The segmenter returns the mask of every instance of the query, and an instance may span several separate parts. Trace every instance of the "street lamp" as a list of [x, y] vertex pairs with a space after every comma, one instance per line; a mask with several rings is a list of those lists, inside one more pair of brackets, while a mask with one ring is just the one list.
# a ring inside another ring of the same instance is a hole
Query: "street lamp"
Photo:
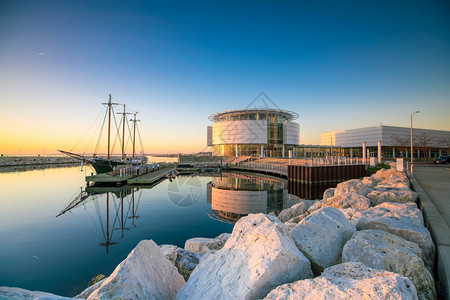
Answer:
[[420, 113], [420, 111], [416, 111], [412, 113], [411, 112], [410, 118], [410, 122], [411, 126], [410, 127], [410, 138], [411, 154], [411, 172], [412, 174], [413, 166], [413, 133], [412, 129], [413, 127], [412, 118], [414, 114], [419, 113]]

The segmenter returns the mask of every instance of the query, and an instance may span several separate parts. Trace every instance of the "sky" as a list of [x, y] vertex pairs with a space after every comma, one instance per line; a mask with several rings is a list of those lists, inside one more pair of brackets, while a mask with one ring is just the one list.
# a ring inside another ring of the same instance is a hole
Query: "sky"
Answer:
[[420, 114], [414, 115], [414, 127], [450, 130], [450, 4], [446, 1], [125, 1], [0, 1], [0, 154], [53, 154], [59, 149], [83, 152], [92, 148], [96, 138], [89, 142], [89, 131], [97, 126], [110, 93], [114, 102], [126, 103], [129, 111], [138, 111], [140, 131], [145, 153], [191, 153], [205, 150], [208, 115], [219, 111], [245, 108], [263, 91], [278, 108], [297, 112], [299, 116], [300, 144], [320, 144], [320, 132], [374, 126], [379, 124], [409, 127], [411, 113], [420, 109]]

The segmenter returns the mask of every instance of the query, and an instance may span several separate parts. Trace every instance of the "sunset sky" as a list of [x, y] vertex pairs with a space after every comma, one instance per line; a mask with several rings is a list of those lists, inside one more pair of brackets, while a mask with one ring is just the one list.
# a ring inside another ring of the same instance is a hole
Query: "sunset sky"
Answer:
[[[279, 108], [298, 112], [302, 144], [320, 144], [320, 132], [380, 125], [409, 126], [410, 113], [420, 109], [420, 114], [414, 116], [414, 125], [422, 128], [450, 130], [450, 3], [446, 1], [141, 1], [0, 1], [0, 154], [52, 154], [58, 149], [85, 151], [90, 136], [84, 134], [96, 126], [110, 92], [114, 101], [128, 104], [130, 111], [138, 111], [145, 153], [174, 153], [203, 151], [206, 146], [206, 127], [211, 124], [207, 116], [215, 112], [246, 107], [263, 91]], [[90, 143], [95, 146], [96, 138]]]

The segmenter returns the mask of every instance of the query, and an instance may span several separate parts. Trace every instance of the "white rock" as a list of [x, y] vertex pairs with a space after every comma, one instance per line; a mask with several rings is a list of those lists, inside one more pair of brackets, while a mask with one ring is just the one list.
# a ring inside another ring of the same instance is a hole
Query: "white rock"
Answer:
[[283, 299], [303, 299], [307, 300], [318, 299], [332, 300], [339, 299], [369, 299], [374, 300], [397, 299], [418, 299], [415, 287], [409, 278], [403, 276], [392, 272], [370, 268], [361, 263], [344, 263], [325, 269], [321, 276], [312, 279], [302, 280], [280, 286], [269, 293], [264, 299], [268, 300]]
[[353, 218], [353, 216], [358, 210], [354, 208], [347, 208], [345, 209], [339, 209], [349, 221]]
[[436, 299], [435, 283], [431, 274], [425, 267], [424, 263], [420, 257], [421, 251], [415, 242], [409, 242], [402, 238], [384, 231], [376, 230], [363, 230], [355, 233], [350, 240], [345, 245], [342, 254], [342, 262], [361, 262], [369, 267], [377, 269], [382, 269], [400, 274], [409, 278], [414, 284], [420, 299]]
[[331, 207], [325, 207], [313, 213], [304, 219], [295, 227], [291, 230], [291, 234], [298, 247], [306, 257], [310, 260], [314, 274], [319, 274], [326, 268], [341, 262], [341, 255], [344, 244], [349, 240], [356, 229], [338, 209]]
[[151, 240], [143, 240], [132, 250], [126, 259], [119, 264], [111, 275], [105, 279], [99, 288], [90, 294], [89, 299], [173, 299], [178, 291], [185, 282], [183, 278], [172, 263], [164, 257], [163, 253], [155, 243]]
[[323, 199], [326, 200], [329, 198], [334, 196], [335, 192], [335, 188], [329, 188], [325, 190], [323, 194]]
[[360, 195], [365, 196], [371, 191], [371, 189], [365, 185], [364, 185], [362, 181], [358, 179], [352, 179], [354, 180], [350, 180], [339, 183], [336, 187], [334, 192], [334, 196], [342, 196], [352, 194], [356, 194]]
[[274, 216], [261, 214], [250, 214], [249, 216], [242, 218], [235, 224], [232, 234], [222, 249], [202, 257], [200, 263], [191, 275], [190, 279], [178, 292], [176, 299], [255, 299], [263, 297], [276, 286], [302, 278], [312, 278], [310, 263], [297, 248], [284, 224]]
[[358, 210], [367, 210], [370, 206], [370, 200], [366, 197], [362, 195], [355, 193], [346, 194], [336, 195], [328, 199], [323, 203], [322, 207], [329, 206], [341, 209], [354, 208]]
[[174, 245], [160, 245], [160, 249], [161, 249], [165, 257], [174, 264], [178, 271], [183, 277], [186, 281], [189, 279], [190, 275], [195, 268], [198, 264], [202, 256], [201, 254], [191, 252], [187, 250], [178, 247]]
[[74, 298], [69, 298], [56, 295], [49, 293], [38, 291], [31, 291], [19, 288], [12, 287], [8, 287], [0, 286], [0, 299], [17, 300], [57, 300], [72, 299]]
[[372, 207], [373, 206], [386, 202], [394, 202], [403, 203], [412, 202], [416, 202], [418, 197], [417, 193], [413, 191], [408, 188], [402, 189], [392, 189], [388, 190], [384, 189], [377, 189], [369, 193], [366, 197], [370, 199]]
[[204, 254], [212, 250], [218, 250], [222, 248], [225, 243], [225, 241], [220, 239], [210, 238], [202, 238], [198, 237], [200, 238], [193, 238], [186, 240], [185, 245], [185, 249], [194, 253]]
[[318, 200], [312, 205], [308, 208], [307, 212], [312, 212], [316, 210], [321, 208], [323, 204], [324, 202], [325, 204], [325, 200], [321, 199], [323, 200]]
[[220, 240], [224, 242], [225, 243], [231, 235], [231, 233], [223, 233], [214, 238], [217, 240]]
[[398, 203], [386, 202], [364, 211], [360, 211], [354, 214], [351, 222], [355, 225], [358, 230], [371, 229], [383, 230], [401, 237], [408, 241], [415, 242], [420, 248], [423, 254], [422, 258], [428, 270], [431, 270], [434, 262], [435, 250], [429, 230], [423, 226], [423, 217], [421, 212], [417, 207], [415, 203]]
[[283, 222], [285, 222], [297, 216], [304, 214], [306, 210], [306, 206], [304, 202], [301, 202], [296, 204], [291, 207], [284, 209], [279, 213], [278, 218]]
[[378, 181], [372, 177], [365, 177], [362, 179], [362, 183], [367, 186], [367, 187], [372, 188], [378, 183]]

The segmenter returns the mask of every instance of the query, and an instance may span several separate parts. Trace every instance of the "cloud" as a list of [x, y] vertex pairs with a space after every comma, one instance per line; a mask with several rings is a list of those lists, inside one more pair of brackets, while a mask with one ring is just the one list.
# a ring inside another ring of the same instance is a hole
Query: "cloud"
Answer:
[[40, 52], [35, 55], [39, 56], [46, 55], [46, 53], [44, 52]]

